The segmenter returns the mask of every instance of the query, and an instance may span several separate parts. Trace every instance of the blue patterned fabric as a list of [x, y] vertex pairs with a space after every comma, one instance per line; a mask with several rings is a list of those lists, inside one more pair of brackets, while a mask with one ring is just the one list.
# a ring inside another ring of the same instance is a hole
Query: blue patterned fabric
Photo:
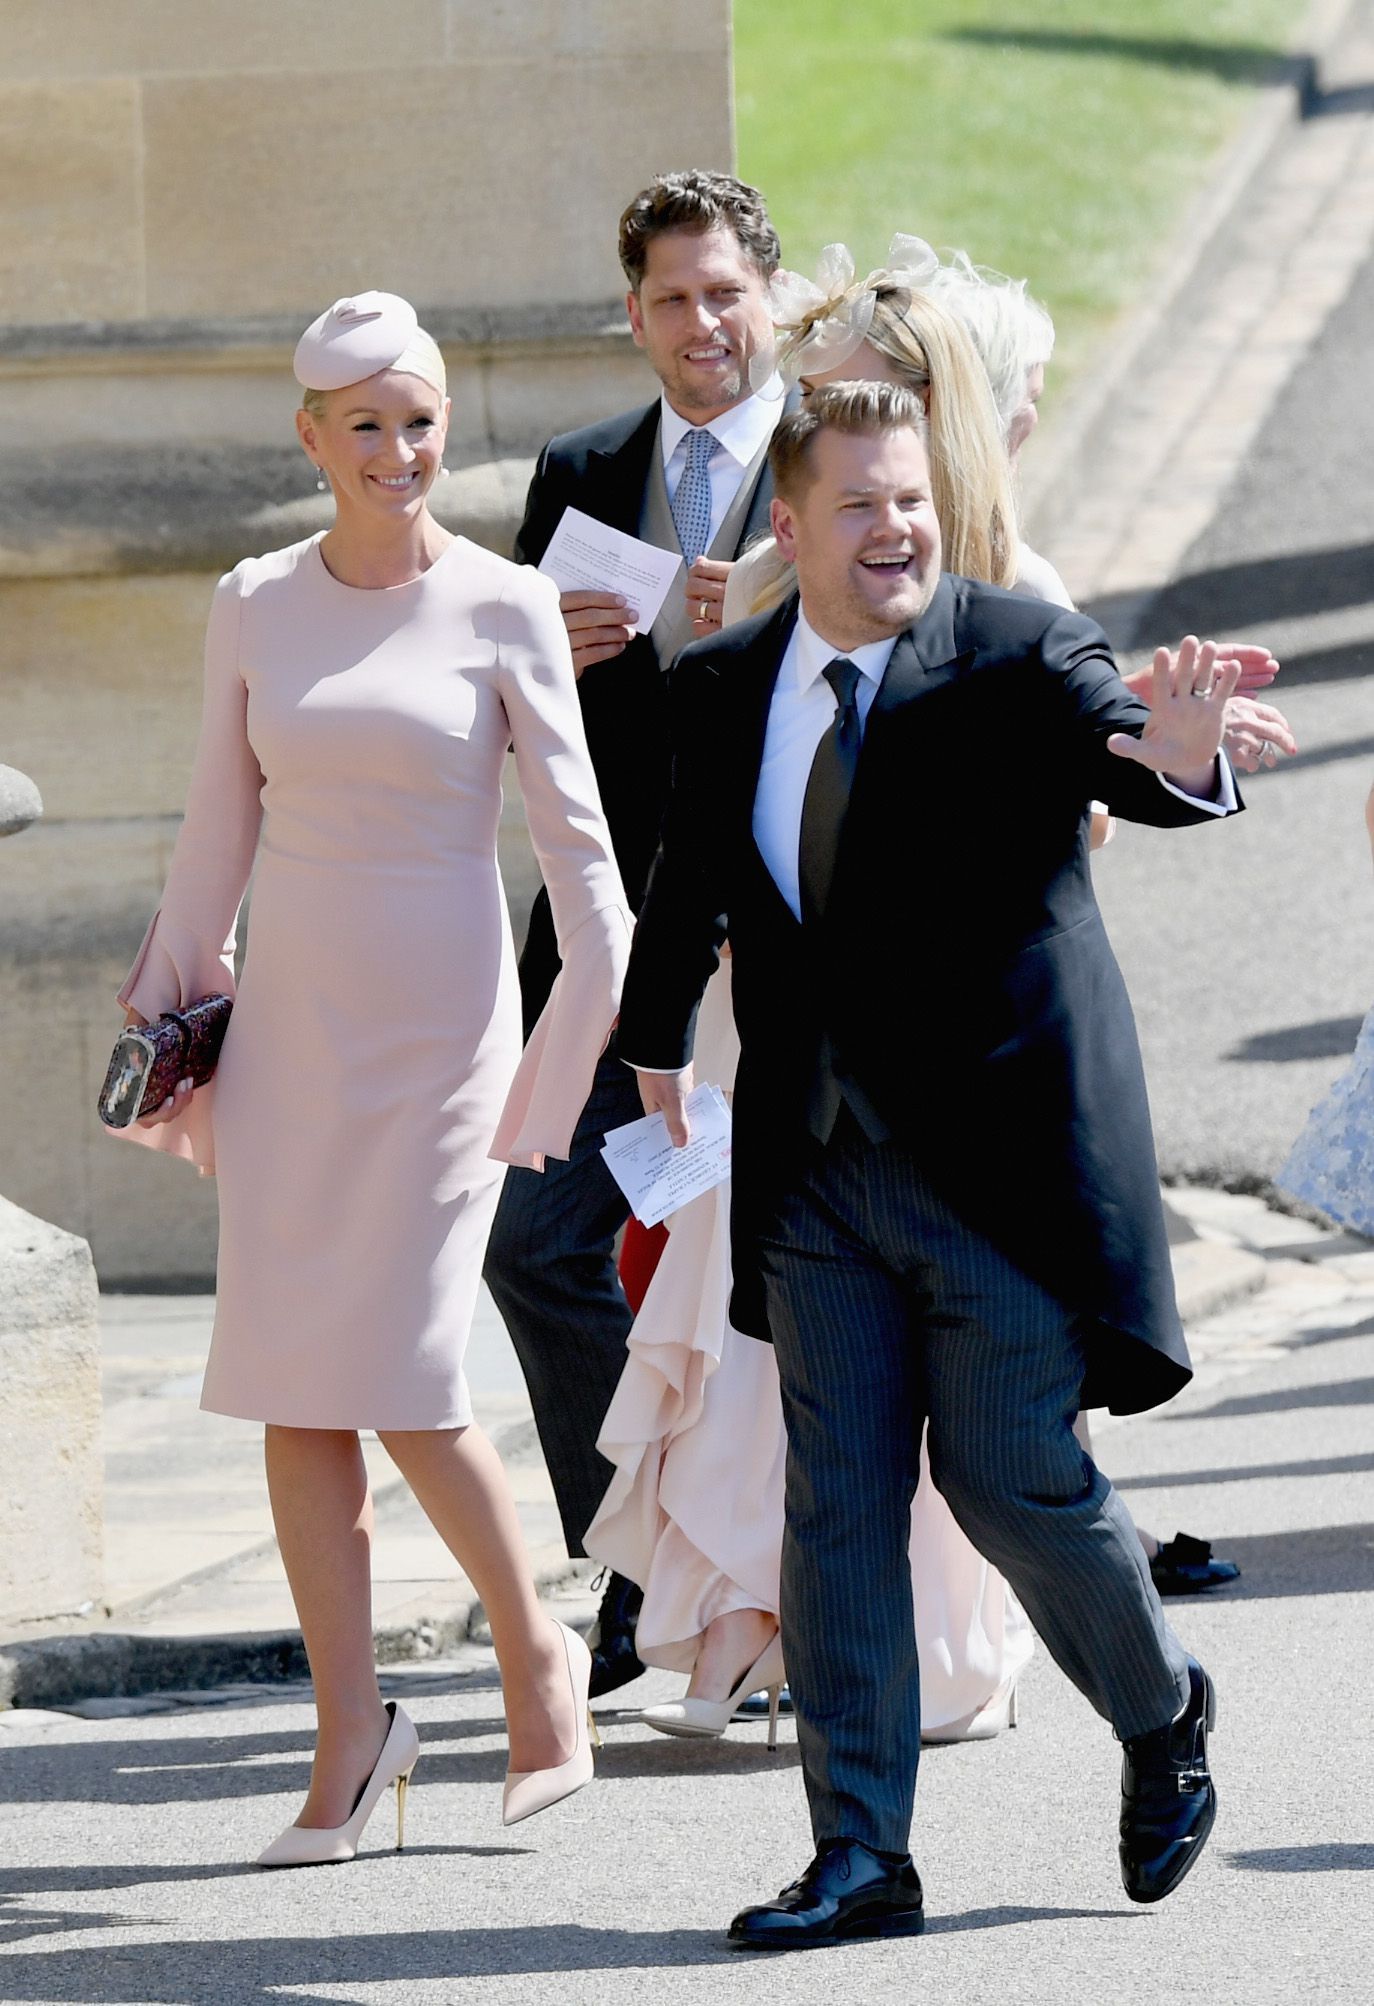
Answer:
[[671, 502], [671, 511], [684, 557], [689, 568], [706, 550], [710, 542], [711, 502], [710, 463], [718, 442], [708, 429], [698, 428], [687, 434], [687, 460]]
[[1313, 1111], [1275, 1180], [1282, 1189], [1320, 1210], [1347, 1229], [1374, 1239], [1374, 1013], [1372, 1009], [1364, 1022], [1350, 1064]]

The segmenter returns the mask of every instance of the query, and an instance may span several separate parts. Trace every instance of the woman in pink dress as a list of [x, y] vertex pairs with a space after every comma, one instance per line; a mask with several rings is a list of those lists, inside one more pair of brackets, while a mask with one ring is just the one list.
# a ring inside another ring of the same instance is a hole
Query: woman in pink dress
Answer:
[[[473, 1418], [461, 1364], [504, 1161], [534, 1165], [565, 1151], [615, 1013], [631, 929], [583, 735], [567, 638], [550, 582], [447, 533], [426, 499], [441, 470], [449, 413], [442, 356], [404, 300], [374, 292], [339, 302], [309, 328], [297, 351], [300, 441], [337, 503], [328, 533], [241, 564], [218, 584], [209, 622], [202, 733], [165, 895], [120, 997], [141, 1020], [232, 986], [236, 914], [255, 868], [247, 960], [215, 1080], [192, 1095], [186, 1084], [134, 1135], [217, 1173], [221, 1224], [216, 1322], [201, 1404], [263, 1424], [274, 1523], [312, 1669], [320, 1731], [306, 1805], [260, 1862], [284, 1866], [352, 1857], [366, 1817], [392, 1780], [401, 1798], [419, 1746], [403, 1712], [381, 1702], [373, 1662], [370, 1590], [371, 1501], [357, 1431], [375, 1429], [483, 1600], [501, 1668], [510, 1744], [506, 1823], [541, 1809], [589, 1780], [586, 1646], [540, 1610], [504, 1470]], [[518, 988], [496, 850], [504, 759], [511, 744], [559, 932], [563, 971], [523, 1059]]]

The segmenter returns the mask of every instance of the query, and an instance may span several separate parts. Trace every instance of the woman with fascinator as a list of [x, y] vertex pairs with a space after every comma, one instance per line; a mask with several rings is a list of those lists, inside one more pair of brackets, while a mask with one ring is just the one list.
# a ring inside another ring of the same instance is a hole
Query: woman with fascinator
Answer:
[[[266, 1868], [352, 1859], [371, 1811], [395, 1782], [400, 1845], [405, 1788], [419, 1751], [415, 1729], [398, 1704], [382, 1704], [374, 1668], [369, 1565], [373, 1509], [357, 1431], [374, 1429], [482, 1599], [500, 1664], [511, 1752], [502, 1815], [511, 1824], [558, 1801], [590, 1780], [587, 1646], [540, 1609], [504, 1469], [474, 1421], [462, 1362], [503, 1165], [564, 1155], [616, 1012], [631, 928], [585, 743], [566, 633], [553, 584], [446, 531], [429, 511], [451, 416], [442, 356], [404, 299], [375, 291], [337, 302], [308, 327], [296, 350], [299, 440], [335, 510], [325, 533], [241, 563], [220, 582], [209, 614], [202, 733], [165, 893], [121, 996], [135, 1022], [233, 988], [235, 927], [250, 872], [256, 872], [246, 963], [214, 1080], [193, 1091], [188, 1081], [129, 1135], [217, 1174], [221, 1224], [216, 1319], [201, 1405], [263, 1424], [273, 1520], [311, 1666], [320, 1728], [305, 1806], [258, 1860]], [[504, 759], [512, 744], [559, 935], [563, 971], [522, 1059], [519, 989], [495, 850]]]

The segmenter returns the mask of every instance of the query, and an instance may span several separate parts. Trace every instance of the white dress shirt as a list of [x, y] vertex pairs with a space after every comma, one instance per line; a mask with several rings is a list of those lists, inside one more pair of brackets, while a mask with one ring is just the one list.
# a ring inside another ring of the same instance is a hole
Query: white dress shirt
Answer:
[[817, 747], [836, 716], [837, 700], [823, 672], [837, 657], [851, 660], [861, 673], [855, 699], [862, 729], [896, 644], [896, 636], [844, 652], [823, 639], [799, 610], [772, 695], [753, 814], [753, 837], [771, 876], [796, 917], [801, 918], [799, 855], [804, 798]]
[[708, 429], [719, 445], [710, 462], [711, 515], [707, 549], [714, 540], [740, 488], [746, 472], [775, 430], [785, 406], [782, 394], [770, 394], [777, 385], [769, 385], [763, 392], [752, 395], [700, 428], [679, 414], [663, 395], [661, 402], [660, 442], [666, 487], [671, 504], [687, 463], [687, 434], [694, 429]]

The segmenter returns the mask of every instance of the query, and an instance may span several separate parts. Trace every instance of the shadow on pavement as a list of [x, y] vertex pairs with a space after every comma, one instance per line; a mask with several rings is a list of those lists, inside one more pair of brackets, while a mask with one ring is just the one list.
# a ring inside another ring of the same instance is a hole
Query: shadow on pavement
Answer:
[[1275, 48], [1257, 44], [1201, 41], [1089, 31], [1040, 29], [1008, 24], [952, 28], [942, 33], [938, 39], [1003, 48], [1007, 46], [1046, 53], [1112, 57], [1178, 70], [1210, 74], [1230, 83], [1272, 85], [1291, 82], [1305, 88], [1311, 75], [1312, 59], [1298, 54], [1285, 55]]
[[[279, 2001], [285, 1991], [320, 2002], [331, 1996], [318, 1988], [386, 1983], [404, 1998], [406, 1982], [594, 1971], [736, 1963], [739, 1954], [727, 1947], [724, 1930], [637, 1931], [551, 1924], [508, 1929], [399, 1932], [311, 1939], [271, 1937], [222, 1942], [145, 1944], [31, 1953], [7, 1962], [3, 1987], [6, 2002], [101, 2002], [121, 2006], [134, 1999], [146, 2006], [202, 2006], [207, 1999], [233, 1999], [240, 2006]], [[72, 1926], [118, 1927], [132, 1918], [83, 1916], [67, 1919]]]
[[1374, 1472], [1374, 1452], [1290, 1462], [1184, 1471], [1123, 1479], [1117, 1487], [1124, 1493], [1153, 1488], [1167, 1489], [1288, 1478], [1301, 1478]]
[[1317, 685], [1366, 677], [1374, 670], [1374, 646], [1367, 640], [1357, 640], [1321, 649], [1302, 651], [1284, 657], [1280, 679], [1273, 687], [1281, 695], [1284, 687]]
[[1328, 1844], [1294, 1847], [1283, 1847], [1234, 1852], [1225, 1856], [1227, 1866], [1264, 1872], [1300, 1873], [1374, 1870], [1374, 1843], [1334, 1842]]
[[[328, 1939], [258, 1938], [239, 1941], [135, 1945], [30, 1953], [6, 1965], [6, 2003], [37, 2001], [123, 2006], [134, 1998], [148, 2006], [199, 2006], [209, 1998], [231, 1998], [242, 2003], [275, 2001], [288, 1991], [321, 2003], [331, 1998], [321, 1987], [384, 1983], [396, 1987], [433, 1980], [683, 1967], [719, 1964], [740, 1971], [758, 1969], [727, 1945], [724, 1928], [642, 1931], [549, 1924], [510, 1929], [402, 1932]], [[1135, 1911], [1000, 1906], [931, 1919], [929, 1932], [942, 1934], [1062, 1920], [1142, 1920]], [[34, 1929], [118, 1927], [134, 1923], [120, 1916], [34, 1914]]]
[[[1152, 633], [1162, 637], [1192, 630], [1230, 639], [1243, 630], [1369, 604], [1374, 573], [1374, 545], [1366, 542], [1220, 564], [1185, 574], [1150, 597], [1147, 617]], [[1371, 665], [1369, 643], [1354, 644], [1285, 657], [1279, 687], [1288, 681], [1323, 682], [1367, 671]], [[1104, 623], [1122, 605], [1117, 596], [1104, 594], [1089, 603], [1087, 610]]]
[[1221, 1547], [1225, 1557], [1237, 1562], [1242, 1578], [1208, 1594], [1207, 1604], [1328, 1595], [1374, 1593], [1374, 1523], [1355, 1523], [1244, 1537], [1227, 1536]]
[[[4, 1751], [5, 1798], [12, 1803], [85, 1802], [135, 1804], [226, 1801], [306, 1792], [314, 1734], [290, 1730], [277, 1735], [259, 1733], [103, 1742], [98, 1744], [36, 1742]], [[603, 1777], [737, 1775], [794, 1768], [799, 1758], [794, 1740], [769, 1753], [760, 1724], [756, 1732], [745, 1731], [714, 1741], [680, 1741], [644, 1730], [634, 1738], [608, 1737], [597, 1764]], [[416, 1776], [416, 1790], [423, 1795], [426, 1784], [501, 1784], [507, 1771], [503, 1721], [422, 1723], [423, 1763]], [[499, 1746], [474, 1751], [434, 1745], [479, 1733], [499, 1738]], [[0, 1868], [0, 1891], [7, 1884]]]
[[933, 1916], [927, 1919], [926, 1934], [949, 1934], [1036, 1922], [1075, 1920], [1092, 1920], [1135, 1921], [1141, 1919], [1139, 1911], [1120, 1908], [1099, 1909], [1038, 1908], [1002, 1906], [968, 1911], [961, 1914]]
[[[1231, 1396], [1204, 1407], [1193, 1408], [1188, 1413], [1169, 1413], [1156, 1417], [1167, 1423], [1190, 1422], [1207, 1419], [1247, 1416], [1269, 1412], [1285, 1412], [1306, 1408], [1345, 1408], [1374, 1403], [1374, 1378], [1361, 1378], [1312, 1386], [1284, 1388], [1256, 1394]], [[1354, 1334], [1347, 1330], [1340, 1334], [1347, 1336]]]
[[[1240, 1041], [1222, 1056], [1227, 1061], [1281, 1063], [1348, 1056], [1354, 1049], [1363, 1020], [1359, 1017], [1343, 1017], [1312, 1022], [1254, 1034]], [[1374, 740], [1370, 740], [1369, 749], [1374, 751]]]
[[[249, 1861], [202, 1861], [183, 1864], [64, 1864], [0, 1867], [0, 1903], [38, 1894], [53, 1895], [66, 1892], [113, 1891], [156, 1885], [175, 1886], [191, 1882], [267, 1876]], [[464, 1844], [407, 1844], [402, 1856], [405, 1860], [439, 1856], [474, 1858], [526, 1857], [536, 1850], [531, 1846]], [[371, 1859], [394, 1859], [394, 1848], [367, 1840], [354, 1865], [363, 1866]]]

